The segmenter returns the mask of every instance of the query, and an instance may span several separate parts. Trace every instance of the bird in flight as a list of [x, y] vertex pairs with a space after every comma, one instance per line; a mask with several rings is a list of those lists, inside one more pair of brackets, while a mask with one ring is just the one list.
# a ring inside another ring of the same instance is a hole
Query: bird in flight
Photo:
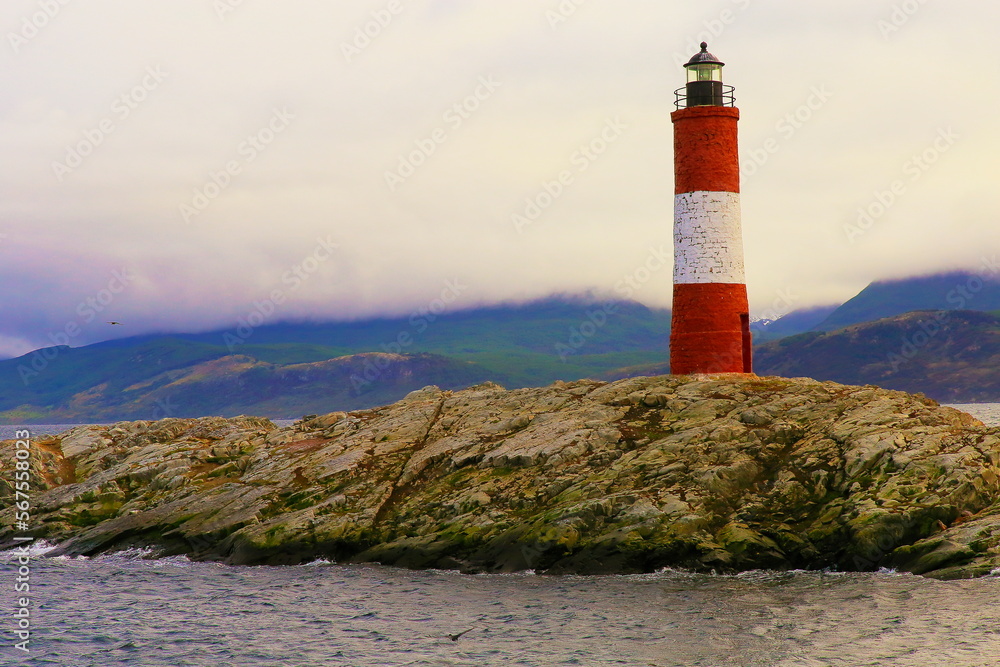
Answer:
[[453, 641], [457, 642], [460, 637], [474, 629], [475, 628], [470, 628], [455, 634], [449, 634], [448, 637]]
[[[461, 632], [454, 634], [448, 634], [447, 636], [453, 641], [457, 642], [460, 637], [469, 632], [473, 630], [477, 626], [473, 626]], [[487, 617], [484, 615], [476, 619], [475, 623], [478, 623]]]
[[110, 325], [116, 325], [121, 326], [122, 324], [121, 322], [113, 321], [108, 321], [110, 322], [106, 322]]

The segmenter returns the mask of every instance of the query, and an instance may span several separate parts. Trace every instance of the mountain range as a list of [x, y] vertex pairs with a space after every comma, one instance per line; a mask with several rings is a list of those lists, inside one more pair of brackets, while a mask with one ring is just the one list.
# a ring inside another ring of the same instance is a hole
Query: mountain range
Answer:
[[944, 403], [1000, 402], [1000, 318], [993, 314], [966, 310], [940, 311], [918, 311], [849, 326], [832, 332], [812, 331], [765, 343], [755, 349], [755, 370], [758, 374], [791, 377], [807, 377], [859, 385], [873, 384], [884, 388], [924, 394]]
[[282, 418], [337, 409], [355, 409], [389, 403], [429, 384], [453, 390], [489, 380], [511, 387], [542, 386], [556, 381], [605, 376], [622, 367], [642, 367], [661, 362], [667, 355], [670, 311], [651, 309], [635, 302], [600, 302], [590, 299], [561, 297], [515, 306], [499, 306], [441, 315], [342, 323], [282, 323], [205, 333], [125, 338], [77, 348], [55, 347], [38, 350], [19, 358], [0, 361], [0, 423], [61, 423], [245, 414]]
[[[604, 302], [583, 297], [555, 297], [527, 304], [496, 306], [446, 314], [335, 323], [275, 323], [252, 327], [246, 321], [227, 331], [130, 337], [78, 348], [52, 347], [0, 362], [0, 423], [62, 423], [246, 414], [283, 418], [387, 404], [429, 384], [453, 390], [492, 380], [510, 388], [540, 386], [583, 378], [610, 379], [667, 373], [670, 312], [627, 301]], [[774, 321], [755, 323], [755, 370], [762, 375], [802, 376], [918, 392], [949, 402], [1000, 401], [1000, 284], [992, 273], [952, 273], [873, 283], [844, 305], [798, 310]]]

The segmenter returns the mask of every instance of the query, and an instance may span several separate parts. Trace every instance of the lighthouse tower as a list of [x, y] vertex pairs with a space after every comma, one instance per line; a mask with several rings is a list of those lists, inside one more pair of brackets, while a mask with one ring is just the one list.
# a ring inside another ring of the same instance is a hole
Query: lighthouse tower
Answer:
[[701, 43], [701, 51], [686, 64], [687, 85], [676, 92], [678, 109], [673, 112], [675, 179], [673, 304], [670, 343], [670, 365], [672, 374], [719, 373], [752, 373], [752, 355], [748, 302], [745, 280], [740, 205], [740, 177], [737, 135], [739, 111], [735, 106], [733, 87], [722, 83], [722, 63], [707, 51], [707, 43]]

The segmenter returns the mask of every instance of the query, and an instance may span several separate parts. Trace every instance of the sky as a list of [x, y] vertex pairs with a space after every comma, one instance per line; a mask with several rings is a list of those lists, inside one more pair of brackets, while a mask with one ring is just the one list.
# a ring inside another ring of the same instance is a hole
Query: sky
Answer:
[[76, 346], [127, 335], [228, 329], [243, 321], [346, 320], [532, 300], [557, 293], [628, 297], [652, 307], [670, 306], [673, 202], [672, 127], [673, 91], [684, 84], [683, 64], [705, 39], [722, 62], [740, 108], [743, 229], [751, 310], [767, 318], [808, 306], [844, 302], [874, 280], [985, 266], [998, 250], [996, 160], [1000, 148], [998, 4], [981, 0], [710, 0], [696, 3], [658, 0], [284, 0], [3, 0], [0, 20], [0, 357], [58, 343]]

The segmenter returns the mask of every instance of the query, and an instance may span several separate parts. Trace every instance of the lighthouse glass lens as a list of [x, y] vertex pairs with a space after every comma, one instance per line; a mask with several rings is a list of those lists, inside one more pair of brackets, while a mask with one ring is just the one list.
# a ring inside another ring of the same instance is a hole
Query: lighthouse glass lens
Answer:
[[722, 77], [721, 66], [710, 64], [702, 64], [692, 66], [688, 68], [688, 82], [703, 81], [721, 81]]

